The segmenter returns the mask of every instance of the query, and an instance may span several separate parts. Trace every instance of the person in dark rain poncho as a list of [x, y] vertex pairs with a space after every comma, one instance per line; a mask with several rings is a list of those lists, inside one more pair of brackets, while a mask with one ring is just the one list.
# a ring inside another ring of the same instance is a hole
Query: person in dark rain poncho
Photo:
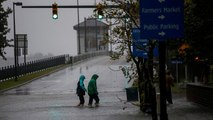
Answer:
[[96, 74], [94, 74], [88, 84], [88, 88], [89, 102], [88, 106], [91, 107], [92, 107], [93, 99], [96, 101], [95, 105], [98, 106], [99, 104], [99, 99], [98, 94], [96, 81], [99, 76]]
[[169, 104], [173, 104], [172, 97], [171, 87], [174, 86], [174, 79], [170, 71], [168, 69], [166, 72], [166, 100], [167, 100]]
[[84, 86], [84, 84], [85, 76], [83, 75], [81, 75], [77, 84], [76, 94], [79, 96], [80, 103], [76, 106], [83, 106], [85, 101], [84, 98], [84, 97], [86, 90]]

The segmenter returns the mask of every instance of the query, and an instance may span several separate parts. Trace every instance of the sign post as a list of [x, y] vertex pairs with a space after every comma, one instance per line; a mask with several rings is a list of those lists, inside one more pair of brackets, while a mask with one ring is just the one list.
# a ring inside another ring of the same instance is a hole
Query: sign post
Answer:
[[166, 105], [166, 90], [165, 69], [165, 53], [166, 47], [165, 40], [169, 38], [179, 38], [184, 36], [183, 33], [183, 22], [184, 22], [183, 18], [184, 14], [184, 10], [183, 6], [184, 2], [183, 0], [140, 0], [140, 23], [141, 39], [158, 39], [159, 41], [159, 68], [160, 94], [160, 120], [168, 120], [167, 110]]
[[[28, 52], [27, 53], [28, 47], [28, 45], [27, 34], [16, 34], [16, 40], [18, 44], [17, 46], [19, 51], [20, 50], [21, 50], [20, 47], [21, 49], [22, 47], [22, 51], [24, 55], [24, 60], [25, 70], [26, 72], [26, 56]], [[21, 55], [21, 51], [20, 51], [20, 55]]]

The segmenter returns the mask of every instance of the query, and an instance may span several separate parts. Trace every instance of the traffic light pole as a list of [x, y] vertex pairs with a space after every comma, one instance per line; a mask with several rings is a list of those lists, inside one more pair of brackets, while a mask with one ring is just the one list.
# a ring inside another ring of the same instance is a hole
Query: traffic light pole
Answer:
[[17, 43], [16, 40], [17, 42], [16, 35], [16, 26], [15, 22], [16, 24], [15, 19], [15, 7], [16, 3], [13, 3], [13, 21], [14, 35], [14, 57], [15, 71], [15, 81], [17, 81]]
[[17, 75], [18, 77], [18, 67], [17, 69], [18, 66], [18, 62], [19, 64], [18, 59], [18, 42], [16, 38], [16, 29], [15, 14], [15, 6], [20, 6], [23, 4], [20, 2], [13, 2], [13, 21], [14, 35], [14, 57], [15, 71], [15, 81], [19, 80], [18, 79]]
[[[97, 8], [97, 6], [95, 5], [79, 5], [79, 0], [77, 0], [77, 5], [71, 5], [73, 6], [67, 5], [57, 6], [57, 8], [77, 8], [78, 23], [78, 29], [79, 27], [79, 18], [80, 20], [79, 15], [79, 8]], [[52, 6], [22, 6], [22, 8], [52, 8]], [[78, 46], [79, 44], [78, 48], [79, 46], [78, 53], [79, 54], [81, 54], [80, 45], [80, 28], [78, 31], [78, 43], [79, 41]], [[106, 7], [109, 8], [117, 8], [120, 6], [116, 5], [117, 6], [113, 5], [110, 5]]]
[[[95, 8], [98, 6], [94, 5], [60, 5], [62, 6], [58, 6], [58, 8]], [[52, 6], [22, 6], [22, 8], [52, 8]], [[116, 5], [108, 5], [107, 8], [117, 8], [120, 6]]]

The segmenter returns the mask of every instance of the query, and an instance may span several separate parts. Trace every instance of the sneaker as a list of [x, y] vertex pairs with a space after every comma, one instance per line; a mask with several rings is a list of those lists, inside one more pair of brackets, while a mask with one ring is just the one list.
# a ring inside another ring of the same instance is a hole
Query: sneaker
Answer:
[[99, 105], [99, 103], [95, 103], [95, 106], [98, 107]]
[[92, 105], [90, 104], [87, 105], [89, 106], [87, 107], [92, 108]]
[[85, 105], [83, 104], [78, 105], [81, 107], [82, 107]]
[[75, 106], [80, 106], [81, 104], [80, 103], [77, 105]]
[[78, 104], [77, 107], [83, 107], [85, 105], [83, 104]]

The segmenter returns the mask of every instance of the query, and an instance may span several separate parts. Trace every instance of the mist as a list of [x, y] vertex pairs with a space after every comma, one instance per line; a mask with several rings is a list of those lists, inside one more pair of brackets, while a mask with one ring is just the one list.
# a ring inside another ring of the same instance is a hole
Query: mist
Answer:
[[[58, 19], [52, 19], [52, 8], [21, 8], [21, 6], [15, 6], [16, 21], [15, 19], [16, 25], [16, 34], [27, 34], [28, 44], [28, 55], [40, 54], [47, 55], [47, 54], [56, 56], [57, 55], [67, 54], [72, 55], [77, 55], [77, 32], [73, 28], [74, 25], [78, 24], [77, 9], [75, 8], [58, 8]], [[2, 4], [5, 8], [10, 7], [12, 10], [13, 6], [13, 2], [22, 2], [24, 6], [33, 6], [52, 5], [55, 1], [59, 5], [77, 5], [77, 0], [8, 0]], [[83, 8], [83, 9], [79, 9], [80, 20], [78, 21], [83, 22], [85, 17], [86, 19], [93, 14], [93, 9], [87, 9]], [[9, 27], [11, 30], [7, 37], [9, 39], [13, 39], [13, 13], [9, 15], [8, 22]], [[79, 0], [79, 5], [93, 5], [102, 0]], [[12, 47], [10, 48], [6, 48], [6, 53], [7, 51], [6, 57], [14, 57], [14, 48]]]

